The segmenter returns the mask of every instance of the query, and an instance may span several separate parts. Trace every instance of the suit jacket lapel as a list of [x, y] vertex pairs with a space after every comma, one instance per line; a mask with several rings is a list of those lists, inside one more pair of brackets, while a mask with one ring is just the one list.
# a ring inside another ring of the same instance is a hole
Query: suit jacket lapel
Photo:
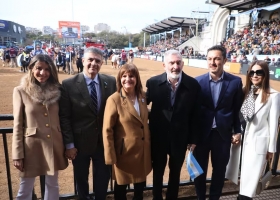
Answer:
[[[141, 118], [132, 104], [131, 102], [130, 104], [128, 97], [126, 97], [126, 94], [123, 89], [122, 89], [120, 93], [121, 97], [122, 105], [125, 110], [126, 110], [137, 119], [142, 123], [143, 123], [142, 119]], [[141, 110], [140, 101], [139, 104], [140, 113], [141, 115]]]
[[106, 79], [102, 74], [99, 74], [100, 91], [101, 99], [101, 103], [100, 108], [103, 108], [106, 103], [106, 99], [105, 97], [107, 96], [106, 93], [107, 84]]
[[76, 83], [78, 89], [83, 97], [85, 101], [92, 110], [93, 111], [94, 111], [94, 107], [93, 107], [90, 95], [85, 81], [83, 73], [81, 73], [78, 75], [78, 79]]
[[264, 104], [264, 103], [261, 102], [262, 96], [262, 90], [261, 90], [257, 97], [255, 101], [255, 114], [261, 109]]
[[164, 101], [166, 106], [164, 107], [169, 108], [171, 108], [167, 110], [165, 109], [162, 111], [166, 118], [167, 118], [170, 122], [172, 117], [173, 111], [173, 109], [171, 109], [172, 105], [171, 104], [171, 90], [167, 83], [167, 75], [168, 74], [164, 73], [159, 77], [159, 90], [158, 94], [162, 94], [161, 95], [166, 98], [162, 99], [162, 101]]
[[209, 102], [211, 104], [210, 107], [214, 108], [213, 97], [212, 99], [212, 94], [210, 86], [209, 74], [208, 72], [202, 80], [201, 78], [201, 83], [200, 85], [202, 86], [202, 90], [204, 90], [206, 95], [206, 98], [204, 102]]
[[218, 106], [222, 99], [225, 94], [229, 84], [230, 80], [229, 80], [227, 75], [225, 71], [224, 73], [223, 80], [222, 79], [222, 84], [218, 100], [217, 105]]

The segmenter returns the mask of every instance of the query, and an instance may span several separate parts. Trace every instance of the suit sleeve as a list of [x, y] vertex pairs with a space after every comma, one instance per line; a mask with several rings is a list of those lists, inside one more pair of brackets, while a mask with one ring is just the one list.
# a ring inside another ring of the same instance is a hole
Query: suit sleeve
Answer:
[[268, 121], [269, 127], [269, 133], [270, 137], [269, 142], [268, 152], [276, 152], [276, 147], [278, 132], [278, 127], [279, 111], [280, 99], [280, 95], [278, 92], [273, 98], [272, 96], [272, 101], [271, 108], [270, 108]]
[[18, 88], [14, 88], [13, 95], [13, 108], [14, 124], [13, 129], [12, 148], [12, 159], [14, 160], [19, 159], [23, 159], [24, 157], [24, 146], [23, 141], [24, 143], [23, 129], [24, 119], [23, 115], [24, 115], [23, 111], [24, 107], [21, 94]]
[[62, 131], [64, 145], [66, 146], [67, 144], [74, 143], [74, 139], [71, 124], [72, 108], [71, 108], [72, 106], [67, 88], [65, 83], [62, 83], [61, 92], [61, 97], [59, 103], [59, 113], [60, 119], [61, 133]]
[[105, 164], [110, 165], [115, 164], [117, 161], [115, 148], [114, 141], [114, 126], [116, 125], [116, 121], [118, 116], [118, 113], [116, 104], [113, 99], [114, 98], [109, 97], [107, 100], [104, 113], [103, 128], [103, 132], [102, 130], [104, 148]]
[[195, 106], [194, 104], [192, 115], [190, 125], [191, 123], [191, 135], [189, 144], [197, 144], [201, 138], [202, 134], [200, 119], [201, 112], [201, 108], [202, 94], [200, 85], [198, 84], [197, 92], [195, 102]]
[[234, 115], [233, 113], [234, 121], [234, 131], [235, 135], [237, 133], [241, 133], [241, 125], [239, 115], [240, 110], [242, 105], [243, 97], [242, 82], [240, 78], [239, 79], [237, 89], [236, 95], [235, 95], [234, 99], [233, 103], [234, 101]]

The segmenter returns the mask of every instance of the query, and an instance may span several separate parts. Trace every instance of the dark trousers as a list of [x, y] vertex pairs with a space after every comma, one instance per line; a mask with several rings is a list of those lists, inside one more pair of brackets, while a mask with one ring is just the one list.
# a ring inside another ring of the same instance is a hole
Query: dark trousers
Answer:
[[90, 160], [92, 160], [93, 164], [93, 178], [94, 186], [95, 200], [105, 200], [107, 195], [107, 190], [109, 182], [110, 176], [110, 167], [106, 165], [105, 166], [104, 154], [104, 150], [102, 146], [103, 145], [98, 145], [94, 154], [93, 155], [89, 155], [81, 153], [78, 152], [78, 153], [76, 157], [73, 161], [74, 171], [74, 175], [76, 179], [76, 187], [78, 192], [79, 200], [86, 200], [90, 199], [89, 194], [89, 189], [88, 178], [89, 172]]
[[226, 167], [228, 163], [230, 154], [231, 141], [224, 141], [220, 135], [216, 130], [212, 130], [208, 138], [204, 142], [197, 145], [194, 151], [194, 155], [204, 172], [203, 174], [197, 177], [194, 181], [197, 195], [199, 200], [206, 200], [206, 178], [209, 158], [209, 154], [211, 151], [212, 172], [210, 191], [209, 196], [210, 194], [209, 200], [219, 200], [224, 184], [225, 175]]
[[176, 200], [178, 196], [179, 185], [180, 181], [180, 174], [181, 170], [184, 160], [185, 156], [185, 152], [179, 153], [175, 155], [170, 155], [169, 152], [167, 151], [157, 150], [152, 154], [153, 176], [153, 200], [161, 200], [163, 199], [162, 194], [163, 181], [163, 177], [167, 161], [167, 155], [169, 154], [169, 164], [168, 162], [169, 170], [169, 177], [167, 191], [166, 196], [166, 200]]
[[[128, 185], [118, 185], [116, 181], [115, 180], [114, 189], [114, 199], [117, 200], [124, 200], [128, 199], [126, 197], [127, 190], [126, 189]], [[139, 183], [134, 183], [134, 195], [133, 200], [143, 200], [143, 191], [146, 184], [146, 182], [143, 182]]]

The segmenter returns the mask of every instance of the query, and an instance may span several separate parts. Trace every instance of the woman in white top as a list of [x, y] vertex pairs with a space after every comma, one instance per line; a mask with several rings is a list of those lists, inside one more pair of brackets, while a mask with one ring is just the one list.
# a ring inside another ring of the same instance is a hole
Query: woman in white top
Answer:
[[269, 71], [268, 64], [264, 61], [255, 61], [250, 65], [246, 78], [246, 84], [244, 88], [244, 101], [241, 110], [242, 115], [246, 122], [246, 126], [243, 141], [243, 148], [241, 166], [241, 170], [239, 200], [248, 199], [252, 199], [256, 194], [256, 190], [258, 182], [266, 165], [267, 160], [271, 160], [274, 152], [276, 152], [276, 143], [278, 131], [278, 124], [280, 100], [280, 96], [278, 92], [270, 88], [269, 79]]

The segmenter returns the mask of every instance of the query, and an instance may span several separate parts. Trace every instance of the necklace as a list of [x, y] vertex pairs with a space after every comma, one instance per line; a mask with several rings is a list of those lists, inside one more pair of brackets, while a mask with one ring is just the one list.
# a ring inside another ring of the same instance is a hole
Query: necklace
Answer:
[[129, 100], [133, 102], [134, 104], [136, 97], [137, 96], [131, 97], [132, 96], [127, 96]]

